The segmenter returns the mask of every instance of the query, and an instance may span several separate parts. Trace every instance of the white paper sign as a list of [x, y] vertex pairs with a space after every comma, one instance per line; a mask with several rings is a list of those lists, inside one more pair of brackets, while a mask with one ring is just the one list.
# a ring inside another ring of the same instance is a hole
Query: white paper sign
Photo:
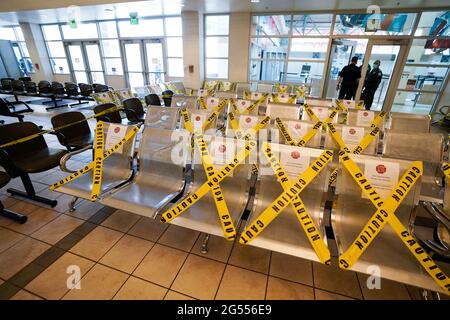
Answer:
[[349, 109], [353, 109], [356, 108], [356, 102], [353, 100], [342, 100], [344, 105]]
[[245, 111], [252, 103], [253, 102], [249, 100], [245, 100], [239, 99], [236, 102], [236, 106], [239, 112], [241, 113]]
[[[377, 191], [381, 198], [386, 199], [390, 192], [396, 185], [398, 183], [400, 171], [400, 164], [381, 160], [366, 160], [365, 165], [364, 174], [371, 184]], [[361, 197], [367, 199], [367, 198], [363, 192]]]
[[311, 125], [307, 123], [303, 123], [299, 121], [288, 121], [287, 126], [287, 128], [292, 138], [297, 141], [303, 138], [311, 127]]
[[[216, 138], [211, 142], [210, 152], [216, 172], [224, 165], [230, 162], [234, 158], [235, 154], [235, 146], [233, 141], [227, 141], [224, 139]], [[231, 172], [231, 177], [233, 174]]]
[[218, 98], [209, 97], [208, 99], [207, 97], [206, 104], [207, 102], [207, 107], [208, 109], [212, 109], [218, 106], [220, 101], [220, 99]]
[[197, 95], [198, 97], [207, 96], [208, 94], [208, 90], [204, 89], [200, 89], [199, 91], [198, 89]]
[[364, 137], [364, 128], [358, 127], [343, 126], [342, 129], [342, 138], [347, 147], [352, 151], [360, 142]]
[[295, 180], [302, 172], [306, 170], [310, 163], [310, 151], [305, 148], [297, 148], [294, 147], [290, 148], [281, 150], [280, 161], [284, 169], [290, 180]]
[[239, 126], [241, 130], [245, 131], [256, 126], [258, 122], [258, 118], [257, 116], [243, 115], [239, 117]]
[[357, 111], [357, 116], [356, 125], [359, 126], [366, 127], [370, 127], [374, 119], [375, 115], [376, 114], [372, 111], [360, 110]]
[[288, 99], [290, 98], [289, 94], [278, 94], [278, 98], [279, 102], [283, 103], [287, 103]]
[[262, 93], [258, 92], [252, 92], [251, 95], [251, 100], [259, 100], [263, 95]]
[[191, 122], [193, 125], [193, 127], [194, 131], [201, 130], [204, 122], [206, 121], [206, 114], [194, 113], [192, 113], [191, 118]]
[[[321, 121], [325, 121], [329, 115], [329, 114], [331, 111], [331, 109], [323, 107], [315, 107], [311, 108], [314, 113]], [[338, 115], [336, 115], [333, 119], [332, 123], [337, 123], [338, 117]], [[310, 120], [313, 120], [309, 118], [309, 115], [307, 115]], [[307, 114], [306, 111], [305, 113]]]
[[[104, 148], [105, 151], [111, 148], [115, 145], [122, 140], [125, 135], [127, 130], [127, 126], [116, 124], [110, 124], [106, 133], [106, 136]], [[123, 151], [123, 146], [121, 146], [121, 147], [117, 149], [116, 153], [122, 153]]]

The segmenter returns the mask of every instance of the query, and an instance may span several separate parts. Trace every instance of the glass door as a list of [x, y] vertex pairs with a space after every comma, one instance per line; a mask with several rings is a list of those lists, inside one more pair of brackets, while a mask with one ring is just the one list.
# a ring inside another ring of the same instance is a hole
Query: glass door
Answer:
[[76, 83], [89, 83], [87, 73], [87, 67], [86, 67], [82, 44], [81, 42], [75, 43], [69, 42], [71, 43], [66, 43], [66, 48], [69, 59], [71, 69], [73, 78]]
[[154, 40], [145, 40], [144, 43], [145, 56], [146, 64], [146, 68], [145, 72], [148, 85], [149, 84], [156, 84], [165, 82], [165, 78], [166, 70], [164, 63], [164, 54], [165, 50], [164, 50], [162, 41], [159, 39]]
[[66, 48], [69, 59], [73, 77], [76, 83], [96, 83], [105, 84], [105, 80], [103, 68], [102, 59], [98, 42], [93, 42], [90, 41], [86, 42], [66, 42]]
[[[389, 111], [393, 101], [396, 87], [398, 84], [401, 66], [407, 47], [407, 43], [401, 40], [370, 40], [368, 44], [367, 53], [368, 58], [364, 63], [361, 74], [361, 79], [365, 79], [360, 81], [356, 97], [365, 101], [366, 107], [370, 104], [370, 109], [375, 111], [384, 110]], [[374, 67], [375, 61], [378, 67]]]
[[357, 39], [334, 39], [331, 46], [330, 55], [328, 59], [327, 76], [325, 79], [324, 90], [323, 96], [327, 98], [337, 98], [339, 92], [336, 87], [338, 82], [340, 70], [351, 62], [351, 58], [354, 56], [358, 57], [358, 61], [357, 66], [361, 67], [364, 62], [368, 40], [369, 39], [359, 38]]
[[126, 40], [122, 41], [122, 45], [125, 59], [125, 71], [130, 88], [147, 85], [151, 85], [165, 82], [166, 68], [165, 64], [164, 45], [162, 39], [151, 39], [147, 40]]

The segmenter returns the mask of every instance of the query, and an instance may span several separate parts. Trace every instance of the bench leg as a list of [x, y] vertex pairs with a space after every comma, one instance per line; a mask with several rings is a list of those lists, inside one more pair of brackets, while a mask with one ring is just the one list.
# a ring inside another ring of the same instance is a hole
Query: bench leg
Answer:
[[12, 195], [15, 195], [23, 197], [32, 200], [54, 207], [57, 205], [57, 201], [46, 198], [36, 195], [36, 193], [29, 176], [30, 175], [26, 174], [21, 176], [21, 179], [26, 191], [25, 192], [20, 190], [10, 188], [6, 191]]
[[69, 205], [69, 210], [70, 212], [74, 212], [76, 209], [76, 202], [77, 202], [79, 198], [74, 196], [70, 202]]
[[0, 216], [2, 216], [17, 222], [21, 224], [25, 223], [27, 220], [27, 216], [14, 212], [5, 209], [2, 203], [0, 201]]
[[208, 252], [208, 243], [210, 236], [209, 234], [205, 234], [205, 236], [202, 243], [201, 252], [203, 254], [207, 254]]

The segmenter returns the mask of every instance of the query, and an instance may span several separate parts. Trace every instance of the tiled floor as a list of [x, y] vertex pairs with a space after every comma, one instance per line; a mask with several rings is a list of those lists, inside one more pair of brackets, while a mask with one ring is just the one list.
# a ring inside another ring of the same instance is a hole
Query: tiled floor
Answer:
[[[420, 298], [419, 290], [392, 281], [382, 280], [382, 290], [368, 290], [365, 285], [366, 276], [270, 251], [227, 241], [211, 235], [208, 254], [201, 254], [202, 235], [197, 232], [173, 225], [162, 225], [159, 221], [134, 215], [124, 211], [105, 208], [99, 204], [82, 201], [75, 212], [69, 212], [67, 204], [72, 198], [49, 190], [48, 186], [63, 175], [57, 168], [48, 172], [32, 175], [40, 194], [59, 200], [58, 206], [52, 209], [30, 201], [8, 196], [5, 189], [0, 190], [0, 197], [6, 207], [29, 216], [28, 222], [22, 226], [0, 217], [0, 299], [234, 299], [238, 300], [249, 299], [403, 299]], [[41, 106], [33, 106], [37, 110], [24, 118], [50, 128], [49, 114], [69, 110], [64, 107], [48, 114]], [[78, 166], [90, 161], [90, 154], [82, 154], [73, 159]], [[54, 136], [46, 135], [49, 145], [60, 147]], [[9, 186], [20, 186], [20, 181], [14, 179]]]

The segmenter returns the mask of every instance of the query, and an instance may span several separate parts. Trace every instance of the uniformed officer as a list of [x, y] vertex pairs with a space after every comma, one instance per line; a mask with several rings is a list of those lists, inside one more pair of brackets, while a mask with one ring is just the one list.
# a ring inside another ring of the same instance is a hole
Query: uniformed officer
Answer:
[[339, 92], [338, 99], [344, 99], [349, 100], [354, 99], [358, 85], [358, 82], [361, 76], [360, 68], [356, 66], [359, 58], [355, 56], [351, 58], [351, 63], [343, 68], [339, 73], [339, 78], [338, 83], [336, 88]]
[[364, 84], [363, 90], [361, 96], [361, 100], [364, 100], [365, 108], [366, 110], [370, 110], [372, 105], [375, 93], [378, 87], [381, 82], [383, 74], [380, 68], [380, 60], [376, 60], [373, 64], [372, 70], [368, 71]]

